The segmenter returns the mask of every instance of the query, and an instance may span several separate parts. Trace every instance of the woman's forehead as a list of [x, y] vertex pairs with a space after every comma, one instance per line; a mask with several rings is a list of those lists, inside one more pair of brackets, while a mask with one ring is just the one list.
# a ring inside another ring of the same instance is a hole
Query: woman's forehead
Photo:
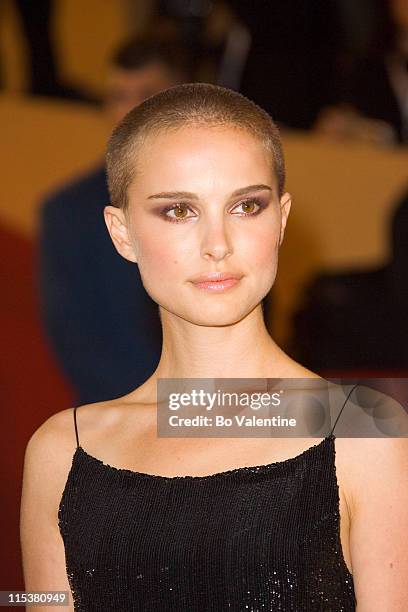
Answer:
[[175, 174], [182, 177], [191, 173], [211, 173], [215, 176], [221, 172], [233, 175], [249, 173], [263, 175], [264, 179], [270, 174], [273, 167], [273, 161], [270, 153], [259, 139], [247, 131], [227, 127], [223, 128], [195, 127], [186, 126], [176, 131], [161, 132], [145, 141], [140, 150], [138, 158], [135, 162], [139, 176], [144, 176], [146, 180], [157, 177], [158, 172], [163, 177], [169, 174]]

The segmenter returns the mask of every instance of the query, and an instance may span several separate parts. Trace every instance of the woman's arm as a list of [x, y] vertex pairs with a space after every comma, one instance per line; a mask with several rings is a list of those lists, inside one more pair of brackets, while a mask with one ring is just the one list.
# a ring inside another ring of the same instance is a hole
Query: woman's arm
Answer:
[[[68, 418], [72, 419], [72, 408], [52, 416], [35, 431], [27, 444], [25, 453], [22, 492], [20, 512], [20, 535], [25, 587], [25, 591], [54, 590], [68, 591], [69, 606], [62, 608], [69, 612], [74, 610], [70, 588], [66, 572], [64, 544], [58, 528], [58, 508], [72, 460], [72, 440], [69, 445], [64, 444], [61, 434], [61, 423]], [[61, 606], [43, 606], [35, 608], [40, 612], [50, 612], [50, 610], [61, 610]]]
[[376, 610], [383, 612], [406, 612], [408, 608], [408, 438], [369, 438], [350, 440], [350, 455], [347, 462], [353, 468], [350, 477], [352, 498], [350, 537], [350, 548], [358, 612], [372, 612]]

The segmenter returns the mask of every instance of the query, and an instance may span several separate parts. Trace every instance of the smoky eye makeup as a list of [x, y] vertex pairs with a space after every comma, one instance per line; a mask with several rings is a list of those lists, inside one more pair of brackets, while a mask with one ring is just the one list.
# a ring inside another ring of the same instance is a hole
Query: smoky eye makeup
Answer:
[[[258, 216], [259, 214], [269, 206], [269, 198], [263, 198], [259, 196], [252, 196], [238, 202], [231, 207], [230, 211], [231, 211], [234, 216], [250, 218]], [[183, 222], [196, 217], [197, 215], [183, 215], [193, 210], [188, 203], [183, 201], [179, 201], [173, 204], [155, 209], [155, 214], [167, 221], [175, 223]], [[183, 216], [178, 217], [174, 216], [177, 214], [182, 214]], [[174, 211], [174, 215], [170, 213]], [[238, 210], [238, 212], [232, 212]]]

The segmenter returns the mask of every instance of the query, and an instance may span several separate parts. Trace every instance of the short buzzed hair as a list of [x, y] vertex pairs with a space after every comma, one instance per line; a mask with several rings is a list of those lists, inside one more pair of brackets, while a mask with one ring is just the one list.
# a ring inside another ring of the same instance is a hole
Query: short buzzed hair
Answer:
[[278, 128], [268, 113], [255, 103], [236, 91], [209, 83], [186, 83], [171, 87], [145, 99], [142, 103], [131, 110], [114, 129], [108, 143], [106, 156], [108, 184], [112, 205], [122, 209], [126, 214], [128, 207], [128, 190], [135, 177], [138, 151], [149, 136], [186, 127], [235, 127], [246, 131], [258, 139], [270, 154], [277, 179], [279, 196], [283, 195], [285, 179], [285, 166], [281, 140]]

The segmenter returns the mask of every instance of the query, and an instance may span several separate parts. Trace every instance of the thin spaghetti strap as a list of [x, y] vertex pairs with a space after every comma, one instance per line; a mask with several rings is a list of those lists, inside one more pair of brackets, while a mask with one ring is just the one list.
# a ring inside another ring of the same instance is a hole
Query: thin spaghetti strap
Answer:
[[77, 448], [78, 447], [80, 446], [79, 442], [77, 426], [76, 411], [77, 407], [75, 405], [74, 410], [74, 421], [77, 444]]
[[350, 396], [354, 390], [358, 385], [359, 384], [355, 384], [349, 392], [343, 405], [336, 419], [333, 427], [330, 433], [329, 437], [332, 437], [333, 435], [334, 429], [347, 402]]

